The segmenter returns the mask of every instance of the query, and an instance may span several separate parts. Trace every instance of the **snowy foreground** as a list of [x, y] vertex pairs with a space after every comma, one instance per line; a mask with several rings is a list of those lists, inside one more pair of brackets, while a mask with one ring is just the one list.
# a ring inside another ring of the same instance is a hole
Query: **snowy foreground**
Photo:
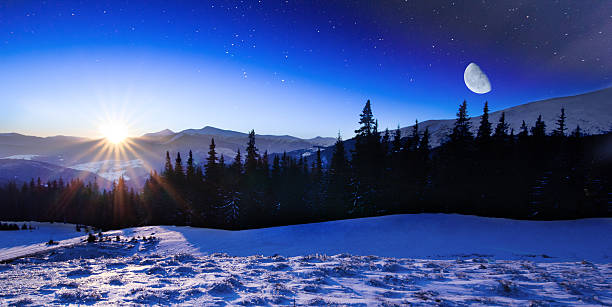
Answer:
[[[33, 223], [38, 229], [30, 231], [0, 231], [0, 260], [12, 260], [0, 265], [0, 305], [19, 304], [53, 305], [68, 304], [139, 304], [236, 305], [420, 305], [612, 305], [612, 219], [591, 219], [574, 221], [532, 222], [437, 214], [391, 216], [234, 232], [184, 227], [153, 226], [106, 232], [104, 242], [86, 243], [82, 232], [76, 232], [73, 225]], [[48, 239], [59, 241], [59, 245], [45, 246]]]

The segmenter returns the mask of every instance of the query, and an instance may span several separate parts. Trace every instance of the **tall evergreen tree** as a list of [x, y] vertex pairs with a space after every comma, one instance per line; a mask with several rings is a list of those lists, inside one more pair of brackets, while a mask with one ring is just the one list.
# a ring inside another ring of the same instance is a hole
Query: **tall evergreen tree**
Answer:
[[385, 155], [387, 154], [387, 153], [390, 149], [390, 133], [388, 128], [386, 129], [385, 130], [382, 139], [381, 146], [382, 144], [382, 149]]
[[481, 117], [480, 124], [477, 132], [476, 139], [479, 144], [484, 144], [488, 142], [490, 138], [492, 131], [492, 126], [490, 122], [489, 121], [489, 113], [488, 102], [485, 102], [483, 110], [483, 114]]
[[529, 132], [528, 133], [528, 128], [524, 120], [523, 120], [521, 125], [519, 135], [518, 133], [519, 140], [524, 139], [528, 136]]
[[458, 144], [470, 142], [473, 138], [473, 133], [471, 132], [471, 128], [470, 119], [467, 112], [467, 102], [464, 100], [460, 106], [457, 114], [457, 118], [454, 125], [452, 132], [450, 136], [451, 142]]
[[577, 125], [575, 129], [572, 133], [572, 136], [575, 138], [580, 138], [582, 135], [581, 129], [579, 125]]
[[241, 153], [239, 148], [237, 151], [237, 153], [231, 166], [233, 169], [235, 174], [239, 175], [242, 174], [243, 171]]
[[222, 154], [219, 159], [219, 164], [221, 168], [225, 167], [225, 159], [223, 154]]
[[544, 138], [546, 135], [546, 126], [543, 120], [541, 115], [539, 115], [535, 123], [535, 126], [531, 128], [531, 133], [535, 138], [540, 139]]
[[177, 152], [177, 156], [175, 160], [175, 163], [174, 172], [176, 176], [178, 181], [182, 181], [182, 179], [185, 175], [184, 169], [182, 163], [180, 152]]
[[206, 179], [210, 181], [211, 180], [218, 179], [216, 178], [217, 172], [217, 154], [215, 149], [216, 147], [214, 140], [214, 138], [212, 138], [209, 147], [207, 162], [205, 166]]
[[400, 152], [402, 147], [401, 135], [401, 131], [399, 125], [398, 126], [396, 130], [395, 130], [392, 142], [392, 150], [391, 150], [393, 154], [396, 154]]
[[166, 153], [165, 167], [164, 165], [164, 168], [163, 175], [166, 179], [170, 179], [172, 178], [174, 174], [174, 169], [171, 160], [170, 155], [168, 150]]
[[557, 124], [557, 128], [553, 131], [553, 135], [562, 137], [565, 136], [565, 132], [567, 129], [565, 122], [566, 121], [566, 117], [564, 108], [561, 108], [561, 113], [556, 123]]
[[360, 115], [360, 119], [359, 124], [362, 126], [357, 130], [355, 130], [355, 133], [360, 136], [368, 136], [372, 134], [374, 130], [375, 122], [371, 108], [370, 100], [367, 101]]
[[191, 149], [189, 152], [188, 161], [187, 159], [186, 175], [187, 181], [190, 183], [194, 182], [196, 173], [193, 156]]
[[494, 138], [499, 141], [505, 141], [508, 135], [509, 124], [505, 122], [505, 114], [503, 111], [496, 126], [494, 134]]
[[412, 134], [410, 138], [410, 146], [409, 150], [414, 152], [415, 151], [418, 149], [420, 139], [419, 134], [419, 124], [418, 119], [416, 120], [412, 130]]
[[247, 147], [246, 149], [245, 168], [246, 173], [251, 174], [255, 172], [257, 165], [258, 151], [255, 145], [255, 134], [254, 130], [249, 131]]

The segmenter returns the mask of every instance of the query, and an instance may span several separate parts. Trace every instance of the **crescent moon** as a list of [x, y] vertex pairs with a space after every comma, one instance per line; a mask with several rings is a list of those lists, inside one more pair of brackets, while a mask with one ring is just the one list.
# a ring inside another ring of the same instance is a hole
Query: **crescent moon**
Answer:
[[466, 68], [464, 74], [464, 81], [467, 87], [473, 92], [478, 94], [482, 94], [487, 93], [491, 91], [491, 85], [487, 76], [481, 69], [478, 65], [472, 62]]

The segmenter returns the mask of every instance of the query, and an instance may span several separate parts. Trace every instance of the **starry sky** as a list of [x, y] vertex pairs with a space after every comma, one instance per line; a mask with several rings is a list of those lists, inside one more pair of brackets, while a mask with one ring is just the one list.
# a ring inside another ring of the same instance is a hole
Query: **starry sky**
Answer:
[[[478, 115], [486, 99], [493, 111], [539, 99], [576, 94], [612, 86], [612, 2], [606, 1], [303, 1], [121, 1], [43, 1], [9, 0], [0, 3], [0, 132], [16, 132], [43, 136], [58, 135], [96, 136], [98, 127], [108, 121], [120, 121], [129, 124], [131, 136], [167, 128], [177, 131], [209, 125], [239, 131], [254, 129], [261, 134], [288, 134], [300, 137], [334, 136], [340, 131], [345, 138], [352, 136], [365, 100], [370, 99], [381, 128], [411, 125], [416, 120], [453, 118], [459, 102], [467, 99], [470, 115]], [[476, 62], [490, 78], [493, 91], [481, 95], [470, 92], [463, 82], [463, 71], [470, 62]]]

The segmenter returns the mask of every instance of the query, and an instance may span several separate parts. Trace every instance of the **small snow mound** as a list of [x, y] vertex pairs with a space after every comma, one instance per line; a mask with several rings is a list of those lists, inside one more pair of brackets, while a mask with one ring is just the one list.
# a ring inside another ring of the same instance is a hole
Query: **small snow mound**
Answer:
[[247, 306], [262, 306], [267, 304], [266, 299], [259, 296], [249, 296], [244, 298], [237, 302], [238, 305]]
[[147, 273], [145, 274], [152, 275], [165, 276], [167, 275], [167, 271], [162, 267], [158, 266], [154, 266], [144, 271]]
[[87, 277], [93, 274], [91, 270], [87, 269], [77, 269], [67, 273], [66, 276], [70, 278], [80, 278]]
[[214, 282], [208, 291], [211, 295], [220, 296], [230, 295], [235, 293], [235, 290], [239, 289], [243, 287], [242, 283], [235, 278], [231, 277], [223, 280]]
[[94, 303], [98, 301], [102, 298], [102, 295], [98, 292], [94, 290], [84, 291], [86, 290], [77, 289], [75, 290], [63, 290], [56, 292], [56, 298], [59, 304], [90, 304]]

